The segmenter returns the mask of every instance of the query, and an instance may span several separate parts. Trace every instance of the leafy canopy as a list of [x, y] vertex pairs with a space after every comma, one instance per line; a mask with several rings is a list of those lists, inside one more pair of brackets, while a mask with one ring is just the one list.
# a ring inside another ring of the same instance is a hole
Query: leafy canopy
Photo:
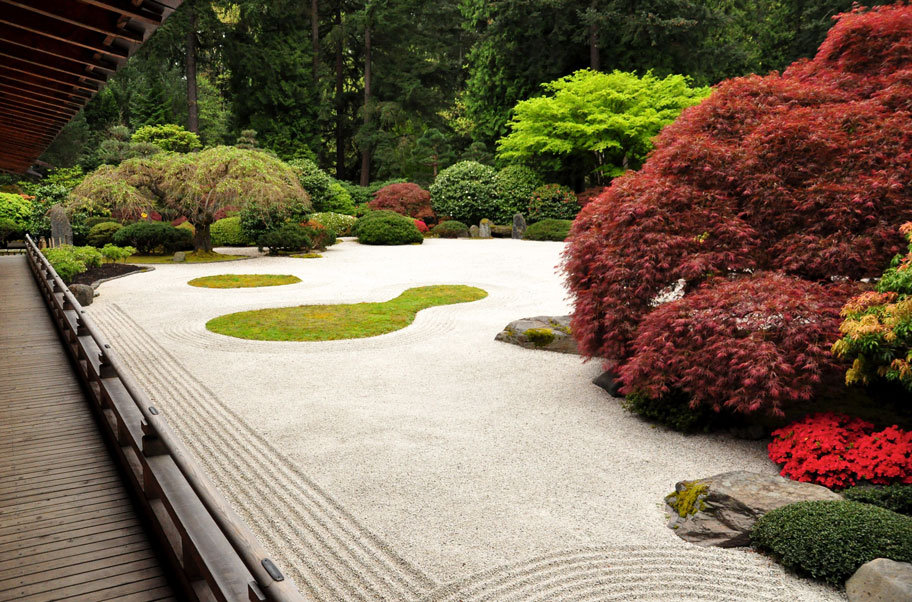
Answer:
[[542, 85], [547, 95], [522, 101], [515, 106], [513, 119], [507, 124], [512, 131], [498, 142], [499, 159], [522, 162], [537, 161], [547, 171], [561, 171], [566, 161], [583, 161], [585, 170], [611, 177], [621, 175], [629, 167], [638, 168], [652, 148], [652, 139], [664, 126], [673, 122], [683, 109], [698, 103], [710, 93], [708, 87], [691, 87], [687, 76], [671, 75], [661, 79], [648, 72], [644, 76], [618, 71], [603, 73], [584, 69], [565, 77]]

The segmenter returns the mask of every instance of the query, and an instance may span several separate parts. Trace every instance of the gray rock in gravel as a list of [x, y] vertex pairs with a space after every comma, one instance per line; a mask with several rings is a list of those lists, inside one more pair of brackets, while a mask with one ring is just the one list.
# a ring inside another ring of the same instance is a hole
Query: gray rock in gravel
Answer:
[[180, 252], [175, 252], [173, 258], [173, 262], [176, 263], [185, 262], [186, 260], [186, 252], [178, 251]]
[[94, 290], [92, 286], [83, 284], [72, 284], [68, 286], [69, 289], [81, 306], [88, 306], [93, 302], [94, 294]]
[[479, 238], [486, 239], [492, 238], [492, 230], [493, 222], [486, 218], [480, 221], [478, 228], [478, 234]]
[[614, 397], [624, 397], [624, 395], [620, 393], [620, 389], [623, 384], [619, 379], [617, 374], [611, 370], [605, 372], [593, 379], [592, 383], [602, 388], [610, 395]]
[[477, 239], [480, 237], [479, 232], [479, 227], [475, 225], [471, 225], [469, 228], [469, 237], [473, 239]]
[[850, 602], [907, 602], [912, 601], [912, 564], [883, 558], [877, 558], [861, 566], [846, 583], [846, 592]]
[[564, 353], [579, 354], [575, 340], [572, 336], [570, 326], [570, 316], [540, 316], [513, 321], [507, 325], [504, 330], [496, 335], [495, 340], [518, 345], [526, 348], [553, 351]]
[[514, 214], [513, 220], [512, 239], [521, 239], [526, 231], [527, 225], [526, 221], [524, 217], [521, 213]]
[[841, 500], [841, 496], [822, 486], [794, 481], [780, 476], [764, 475], [743, 471], [733, 471], [693, 481], [683, 481], [676, 484], [675, 492], [665, 497], [666, 509], [671, 518], [669, 525], [681, 539], [703, 546], [733, 547], [749, 545], [749, 533], [756, 520], [771, 510], [800, 501], [827, 500]]
[[51, 228], [51, 246], [68, 245], [73, 245], [73, 232], [65, 210], [59, 205], [53, 205], [47, 212]]

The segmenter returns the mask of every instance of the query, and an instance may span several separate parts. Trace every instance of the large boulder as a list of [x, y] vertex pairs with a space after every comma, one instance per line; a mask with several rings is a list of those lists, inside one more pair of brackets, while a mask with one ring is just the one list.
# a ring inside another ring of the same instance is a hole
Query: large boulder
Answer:
[[822, 486], [794, 481], [779, 476], [765, 475], [743, 471], [734, 471], [692, 481], [682, 481], [676, 484], [675, 492], [665, 497], [666, 507], [671, 519], [668, 525], [682, 539], [703, 546], [733, 547], [749, 545], [749, 533], [757, 519], [772, 510], [795, 502], [819, 500], [842, 500], [841, 496]]
[[67, 287], [74, 296], [81, 306], [88, 306], [93, 302], [94, 294], [94, 289], [92, 286], [83, 284], [72, 284]]
[[570, 316], [538, 316], [514, 321], [508, 324], [505, 329], [496, 335], [496, 340], [518, 345], [526, 348], [553, 351], [564, 353], [579, 354], [575, 340], [572, 336], [570, 325]]
[[846, 583], [846, 592], [850, 602], [907, 602], [912, 601], [912, 564], [879, 558], [862, 565]]

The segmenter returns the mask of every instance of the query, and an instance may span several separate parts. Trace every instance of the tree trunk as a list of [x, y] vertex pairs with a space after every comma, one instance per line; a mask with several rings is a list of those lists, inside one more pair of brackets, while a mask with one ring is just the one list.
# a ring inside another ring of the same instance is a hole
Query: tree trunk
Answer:
[[311, 19], [312, 35], [313, 57], [313, 63], [312, 67], [314, 82], [318, 80], [320, 57], [319, 19], [318, 0], [312, 0], [311, 5]]
[[344, 84], [344, 75], [343, 71], [344, 63], [343, 59], [344, 45], [344, 33], [341, 1], [339, 2], [336, 16], [339, 29], [339, 39], [336, 54], [336, 95], [335, 99], [336, 111], [336, 179], [344, 179], [345, 161], [344, 134], [343, 128], [344, 124], [343, 88]]
[[199, 133], [198, 98], [197, 71], [197, 56], [196, 39], [197, 17], [196, 13], [191, 5], [189, 15], [190, 21], [186, 41], [186, 68], [187, 90], [188, 116], [188, 130], [195, 133]]
[[[371, 99], [371, 68], [372, 64], [371, 49], [371, 16], [369, 11], [365, 28], [364, 47], [364, 58], [365, 62], [364, 69], [364, 92], [363, 121], [365, 132], [370, 123], [370, 116], [369, 107]], [[360, 179], [360, 185], [365, 187], [368, 186], [370, 178], [370, 144], [366, 141], [362, 141], [362, 157]]]
[[197, 252], [212, 252], [212, 245], [210, 233], [210, 223], [201, 224], [201, 223], [194, 224], [195, 232], [193, 241], [194, 245], [194, 250]]
[[[599, 71], [600, 69], [599, 31], [598, 25], [594, 20], [589, 26], [589, 39], [590, 61], [590, 68], [594, 71]], [[596, 7], [596, 3], [593, 1], [592, 6], [593, 12]], [[595, 18], [593, 13], [593, 19]]]

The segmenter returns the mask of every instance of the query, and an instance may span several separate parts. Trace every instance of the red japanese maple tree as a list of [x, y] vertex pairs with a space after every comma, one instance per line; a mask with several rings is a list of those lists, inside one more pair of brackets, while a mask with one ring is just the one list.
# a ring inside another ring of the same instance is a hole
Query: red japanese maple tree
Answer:
[[414, 183], [396, 183], [381, 188], [375, 195], [374, 199], [368, 203], [371, 210], [391, 210], [410, 217], [421, 220], [433, 219], [435, 215], [431, 207], [430, 193]]
[[[654, 302], [661, 293], [683, 280], [685, 305], [698, 287], [702, 305], [716, 291], [718, 305], [725, 306], [727, 295], [739, 295], [739, 285], [727, 285], [730, 278], [747, 278], [758, 271], [780, 273], [789, 277], [773, 284], [790, 294], [800, 291], [799, 281], [816, 282], [841, 304], [850, 292], [833, 280], [878, 276], [901, 245], [894, 233], [912, 214], [912, 6], [895, 5], [841, 14], [814, 59], [796, 62], [785, 73], [739, 78], [720, 83], [702, 104], [688, 109], [657, 137], [654, 151], [641, 170], [616, 179], [607, 191], [585, 207], [574, 223], [564, 266], [575, 301], [573, 331], [584, 354], [605, 359], [608, 367], [621, 371], [627, 390], [651, 389], [655, 374], [645, 369], [640, 353], [653, 353], [655, 344], [642, 335], [645, 324], [653, 324], [668, 311]], [[780, 413], [783, 400], [807, 397], [805, 357], [782, 340], [777, 350], [778, 365], [765, 367], [766, 378], [754, 379], [752, 362], [731, 359], [730, 351], [757, 336], [748, 327], [724, 338], [670, 337], [663, 344], [663, 357], [682, 356], [664, 365], [680, 383], [691, 355], [706, 358], [707, 347], [720, 346], [721, 355], [690, 388], [724, 389], [741, 388], [733, 411]], [[810, 361], [816, 372], [832, 364], [826, 345], [816, 345]], [[690, 328], [698, 331], [714, 312], [690, 312]], [[764, 295], [782, 295], [783, 291], [754, 287], [755, 303], [762, 308]], [[827, 320], [809, 317], [812, 323], [833, 326], [831, 343], [839, 334], [826, 306]], [[768, 395], [769, 378], [785, 391], [779, 396]], [[703, 402], [722, 406], [732, 398], [721, 395]], [[651, 326], [652, 337], [664, 336]]]

